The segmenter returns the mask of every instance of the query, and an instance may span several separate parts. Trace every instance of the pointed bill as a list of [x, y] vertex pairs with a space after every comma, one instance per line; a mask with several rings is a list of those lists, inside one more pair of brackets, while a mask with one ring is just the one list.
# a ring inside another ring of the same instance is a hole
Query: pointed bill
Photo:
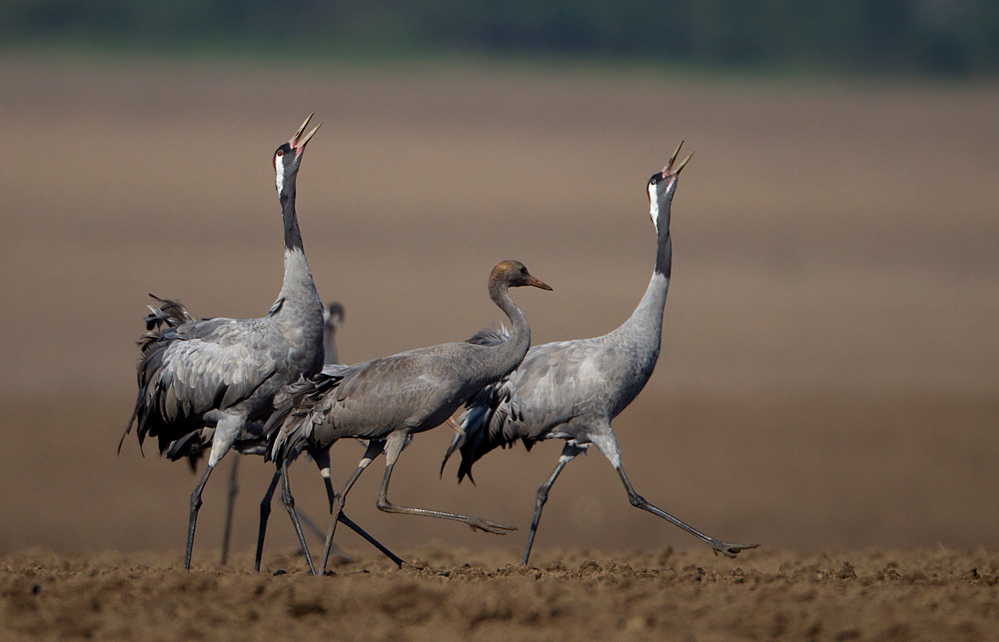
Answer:
[[294, 135], [289, 141], [289, 145], [295, 150], [297, 156], [301, 154], [307, 144], [314, 135], [321, 125], [321, 123], [314, 128], [305, 136], [302, 135], [308, 125], [312, 119], [315, 113], [309, 115]]
[[678, 155], [681, 148], [685, 141], [681, 141], [681, 143], [677, 147], [674, 152], [671, 156], [666, 166], [663, 168], [662, 173], [664, 176], [669, 173]]
[[528, 275], [528, 284], [535, 287], [545, 290], [550, 291], [554, 291], [550, 286], [538, 279], [532, 275]]
[[300, 149], [304, 149], [305, 145], [309, 142], [314, 135], [321, 126], [323, 122], [320, 122], [317, 126], [312, 129], [305, 137], [300, 140], [296, 147]]
[[678, 175], [694, 155], [693, 152], [687, 156], [676, 168], [673, 173], [674, 175]]
[[314, 112], [308, 116], [289, 141], [289, 143], [292, 147], [296, 146], [299, 139], [311, 120], [314, 116]]

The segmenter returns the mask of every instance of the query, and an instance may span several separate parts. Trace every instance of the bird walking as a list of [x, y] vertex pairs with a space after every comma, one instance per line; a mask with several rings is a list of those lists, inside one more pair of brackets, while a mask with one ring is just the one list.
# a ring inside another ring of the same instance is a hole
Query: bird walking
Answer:
[[[345, 311], [341, 302], [335, 301], [324, 309], [324, 343], [325, 363], [323, 372], [329, 374], [337, 373], [346, 366], [339, 363], [336, 349], [335, 334], [342, 326], [345, 316]], [[260, 571], [263, 547], [272, 499], [282, 472], [280, 467], [276, 472], [260, 504], [260, 514], [257, 545], [254, 567], [256, 571]], [[329, 449], [312, 449], [305, 447], [306, 451], [316, 464], [324, 481], [330, 509], [332, 511], [335, 499], [335, 492], [332, 485]], [[341, 512], [340, 520], [381, 552], [401, 568], [405, 562]], [[310, 522], [296, 509], [298, 515], [317, 536], [321, 541], [324, 537], [323, 532]], [[302, 548], [311, 570], [315, 575], [315, 569], [308, 548]], [[332, 549], [337, 555], [348, 560], [352, 559], [333, 543]], [[282, 501], [294, 500], [289, 495], [282, 493]]]
[[727, 543], [708, 536], [653, 505], [635, 491], [625, 472], [611, 422], [642, 390], [654, 370], [661, 346], [663, 315], [671, 271], [672, 243], [669, 230], [671, 205], [679, 174], [691, 157], [675, 165], [679, 146], [662, 171], [652, 175], [647, 185], [651, 217], [657, 231], [657, 252], [654, 272], [644, 296], [628, 320], [618, 328], [602, 337], [545, 344], [532, 348], [517, 369], [480, 392], [468, 404], [459, 421], [461, 428], [444, 457], [441, 472], [455, 449], [460, 449], [461, 459], [457, 474], [459, 482], [471, 474], [473, 464], [495, 448], [510, 446], [520, 439], [529, 451], [535, 443], [548, 439], [562, 439], [566, 442], [554, 471], [538, 490], [533, 518], [522, 560], [527, 565], [541, 515], [550, 490], [567, 463], [593, 445], [611, 462], [623, 483], [631, 504], [658, 516], [696, 536], [717, 551], [733, 558], [742, 550], [759, 546]]
[[[160, 452], [176, 460], [211, 446], [206, 469], [191, 496], [184, 569], [189, 569], [202, 491], [216, 465], [238, 441], [261, 441], [265, 435], [256, 433], [273, 410], [273, 397], [284, 385], [319, 372], [323, 364], [323, 307], [307, 263], [295, 209], [296, 181], [304, 150], [319, 126], [303, 136], [311, 115], [288, 142], [279, 146], [272, 158], [284, 229], [284, 280], [277, 299], [264, 318], [244, 320], [221, 318], [188, 322], [145, 337], [138, 369], [138, 392], [134, 411], [121, 441], [135, 424], [140, 447], [147, 436], [158, 438]], [[291, 514], [302, 539], [296, 516]]]
[[[342, 325], [345, 318], [345, 307], [338, 301], [333, 301], [323, 309], [324, 355], [324, 366], [339, 364], [335, 335]], [[230, 476], [221, 553], [221, 565], [227, 563], [235, 501], [238, 491], [238, 471], [241, 458], [238, 450], [234, 454]], [[323, 539], [324, 534], [301, 510], [295, 509], [300, 520], [318, 539]], [[265, 498], [266, 504], [261, 503], [261, 511], [269, 515], [271, 499], [277, 479], [276, 476]], [[384, 552], [384, 547], [362, 530], [358, 533]], [[337, 547], [333, 553], [347, 561], [353, 561], [352, 557]], [[400, 559], [389, 551], [388, 556], [399, 565]], [[183, 307], [178, 301], [167, 301], [167, 303]], [[256, 559], [256, 568], [259, 572], [260, 560]], [[158, 313], [150, 306], [154, 316]], [[169, 314], [166, 309], [163, 314]], [[356, 530], [360, 527], [353, 526]]]
[[[266, 442], [254, 435], [264, 435], [262, 422], [243, 432], [246, 439], [237, 441], [234, 448], [233, 466], [231, 472], [222, 549], [221, 565], [226, 565], [231, 531], [232, 516], [237, 488], [238, 464], [243, 454], [263, 455], [266, 449]], [[150, 313], [144, 318], [148, 334], [143, 338], [145, 342], [155, 340], [161, 327], [174, 328], [196, 320], [182, 303], [172, 299], [162, 299], [151, 294], [159, 303], [158, 307], [148, 306]], [[344, 313], [342, 304], [333, 301], [324, 312], [324, 344], [335, 346], [335, 332], [342, 324]], [[342, 514], [340, 520], [402, 568], [404, 561], [384, 546], [354, 522]], [[281, 475], [276, 473], [260, 506], [262, 526], [266, 524], [270, 511], [271, 500]], [[329, 502], [332, 508], [333, 496], [332, 486], [329, 480], [329, 462], [323, 458], [323, 453], [319, 453], [316, 461], [326, 482]], [[320, 539], [324, 539], [324, 533], [297, 508], [292, 507], [300, 520]], [[204, 456], [204, 451], [188, 447], [188, 458], [193, 472], [197, 470], [197, 462]], [[263, 531], [259, 536], [261, 542], [255, 561], [255, 571], [260, 570]], [[334, 553], [351, 562], [351, 557], [334, 545]], [[329, 310], [340, 316], [337, 323], [330, 323]], [[174, 450], [180, 452], [176, 442], [167, 449], [168, 454]], [[325, 368], [338, 366], [327, 357]], [[303, 547], [303, 553], [308, 557], [308, 549]]]
[[530, 346], [530, 328], [524, 314], [511, 299], [508, 291], [510, 287], [531, 286], [551, 291], [549, 286], [530, 274], [524, 265], [516, 261], [504, 261], [494, 268], [489, 279], [489, 297], [506, 314], [512, 325], [508, 340], [491, 344], [485, 341], [450, 343], [419, 349], [342, 368], [292, 385], [275, 402], [275, 411], [270, 422], [280, 426], [277, 430], [268, 428], [273, 440], [268, 455], [285, 472], [289, 461], [304, 447], [313, 452], [328, 449], [338, 439], [351, 437], [369, 440], [367, 449], [358, 467], [336, 497], [321, 566], [325, 570], [336, 527], [348, 493], [362, 472], [381, 452], [386, 454], [386, 468], [376, 505], [382, 511], [435, 517], [463, 522], [473, 528], [497, 534], [516, 528], [481, 518], [426, 509], [397, 506], [388, 500], [387, 493], [393, 467], [414, 434], [431, 429], [443, 423], [464, 403], [485, 386], [509, 373], [520, 363]]

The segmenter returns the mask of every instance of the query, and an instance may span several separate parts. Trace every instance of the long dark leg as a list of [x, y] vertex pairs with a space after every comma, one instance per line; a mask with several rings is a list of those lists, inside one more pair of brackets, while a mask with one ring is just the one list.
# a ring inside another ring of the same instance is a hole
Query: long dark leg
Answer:
[[[333, 509], [336, 497], [330, 477], [330, 469], [329, 450], [310, 452], [319, 469], [324, 480], [331, 513]], [[339, 520], [367, 541], [394, 562], [401, 569], [404, 561], [370, 535], [362, 528], [346, 516], [341, 510]], [[333, 553], [349, 561], [354, 560], [333, 543]]]
[[272, 498], [280, 478], [280, 471], [276, 470], [271, 482], [260, 504], [260, 519], [257, 546], [255, 560], [255, 571], [259, 572], [262, 558], [262, 553], [267, 524], [271, 509]]
[[189, 571], [192, 553], [198, 513], [202, 505], [201, 495], [214, 466], [209, 463], [201, 479], [191, 495], [190, 505], [189, 528], [186, 546], [184, 570]]
[[[313, 522], [301, 509], [296, 509], [299, 518], [304, 527], [308, 530], [320, 541], [324, 540], [325, 534], [318, 525]], [[342, 551], [337, 551], [338, 555], [342, 554]]]
[[339, 494], [335, 496], [331, 510], [331, 523], [326, 538], [321, 568], [321, 572], [325, 573], [332, 545], [336, 527], [340, 519], [346, 496], [349, 491], [361, 474], [376, 456], [382, 452], [385, 442], [380, 440], [371, 440], [358, 467], [349, 479]]
[[555, 482], [565, 466], [569, 462], [585, 450], [567, 443], [564, 447], [554, 471], [545, 483], [537, 491], [536, 505], [521, 565], [527, 566], [543, 508], [548, 498], [549, 490]]
[[377, 507], [383, 511], [393, 513], [428, 516], [457, 521], [467, 524], [474, 530], [481, 530], [496, 534], [505, 534], [505, 531], [517, 530], [516, 527], [506, 525], [479, 517], [462, 515], [427, 509], [398, 506], [391, 503], [387, 498], [387, 492], [393, 467], [399, 455], [407, 442], [408, 437], [397, 432], [389, 437], [386, 452], [386, 468], [381, 489], [377, 501]]
[[239, 464], [241, 459], [240, 453], [234, 452], [232, 469], [229, 482], [229, 488], [227, 500], [226, 517], [225, 522], [221, 556], [221, 565], [226, 565], [231, 536], [231, 530], [235, 499], [238, 493], [238, 486], [237, 481]]
[[648, 502], [634, 490], [623, 468], [619, 465], [616, 469], [627, 491], [630, 503], [634, 506], [640, 508], [660, 517], [677, 526], [705, 542], [717, 553], [721, 553], [731, 558], [735, 558], [740, 551], [748, 549], [757, 548], [759, 544], [744, 545], [724, 542], [709, 536], [699, 531]]
[[281, 466], [282, 492], [282, 500], [287, 510], [292, 521], [301, 546], [309, 566], [311, 574], [315, 576], [316, 572], [295, 508], [294, 499], [291, 493], [288, 472], [288, 461], [286, 457]]
[[[264, 544], [267, 525], [271, 509], [272, 498], [281, 476], [280, 470], [275, 470], [275, 473], [263, 499], [260, 504], [260, 520], [256, 553], [255, 558], [255, 571], [259, 572], [261, 566], [263, 545]], [[296, 510], [296, 512], [301, 521], [321, 539], [324, 535], [320, 529], [300, 511]]]
[[700, 539], [710, 546], [717, 553], [721, 553], [731, 558], [735, 557], [742, 550], [757, 548], [760, 544], [744, 545], [724, 542], [707, 535], [651, 504], [635, 491], [621, 464], [621, 458], [615, 437], [608, 424], [590, 435], [591, 440], [611, 463], [619, 475], [625, 487], [631, 504], [664, 519]]
[[405, 561], [399, 557], [350, 519], [341, 511], [339, 519], [346, 526], [350, 528], [395, 563], [401, 569]]
[[[332, 488], [331, 478], [329, 448], [322, 449], [309, 450], [309, 453], [319, 469], [325, 485], [329, 504], [331, 508], [335, 497], [335, 493]], [[302, 521], [315, 535], [319, 540], [325, 542], [325, 533], [300, 511], [299, 516]], [[348, 562], [353, 562], [357, 560], [348, 554], [340, 547], [334, 543], [333, 546], [332, 554]]]

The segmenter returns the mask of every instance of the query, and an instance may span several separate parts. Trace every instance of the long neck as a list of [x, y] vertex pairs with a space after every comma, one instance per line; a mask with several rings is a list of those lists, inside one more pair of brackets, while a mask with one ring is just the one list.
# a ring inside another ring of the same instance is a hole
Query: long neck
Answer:
[[668, 201], [652, 208], [652, 216], [657, 228], [657, 254], [654, 272], [644, 296], [631, 316], [617, 331], [626, 334], [658, 351], [660, 345], [664, 310], [671, 272], [672, 254], [672, 243], [669, 229], [670, 213], [670, 202]]
[[295, 209], [296, 191], [296, 175], [292, 174], [286, 180], [279, 194], [279, 198], [282, 210], [282, 215], [284, 226], [284, 237], [286, 250], [295, 250], [304, 251]]
[[335, 342], [335, 328], [331, 325], [326, 325], [324, 328], [324, 361], [327, 365], [340, 363]]
[[283, 306], [300, 310], [305, 308], [309, 313], [309, 324], [319, 323], [318, 331], [322, 323], [322, 305], [306, 260], [295, 209], [296, 185], [296, 175], [292, 174], [286, 180], [279, 193], [284, 229], [284, 278], [279, 300], [283, 300]]
[[509, 319], [512, 325], [510, 338], [495, 348], [498, 354], [497, 363], [501, 364], [502, 375], [516, 367], [525, 356], [530, 345], [531, 337], [531, 330], [525, 315], [513, 301], [510, 296], [507, 283], [491, 282], [489, 289], [490, 297]]

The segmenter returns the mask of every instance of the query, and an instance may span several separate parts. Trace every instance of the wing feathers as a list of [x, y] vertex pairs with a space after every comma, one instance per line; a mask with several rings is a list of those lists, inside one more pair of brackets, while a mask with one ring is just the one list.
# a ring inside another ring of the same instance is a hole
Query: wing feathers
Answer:
[[[189, 312], [178, 301], [158, 299], [160, 308], [151, 308], [145, 322], [150, 331], [139, 340], [143, 353], [137, 369], [139, 391], [134, 412], [125, 434], [136, 424], [140, 447], [147, 435], [159, 437], [161, 454], [169, 450], [172, 457], [191, 448], [191, 431], [198, 431], [204, 426], [203, 415], [212, 410], [230, 408], [249, 398], [279, 370], [281, 365], [274, 353], [281, 354], [280, 348], [258, 320], [213, 319], [194, 321]], [[170, 445], [183, 438], [183, 442]]]

